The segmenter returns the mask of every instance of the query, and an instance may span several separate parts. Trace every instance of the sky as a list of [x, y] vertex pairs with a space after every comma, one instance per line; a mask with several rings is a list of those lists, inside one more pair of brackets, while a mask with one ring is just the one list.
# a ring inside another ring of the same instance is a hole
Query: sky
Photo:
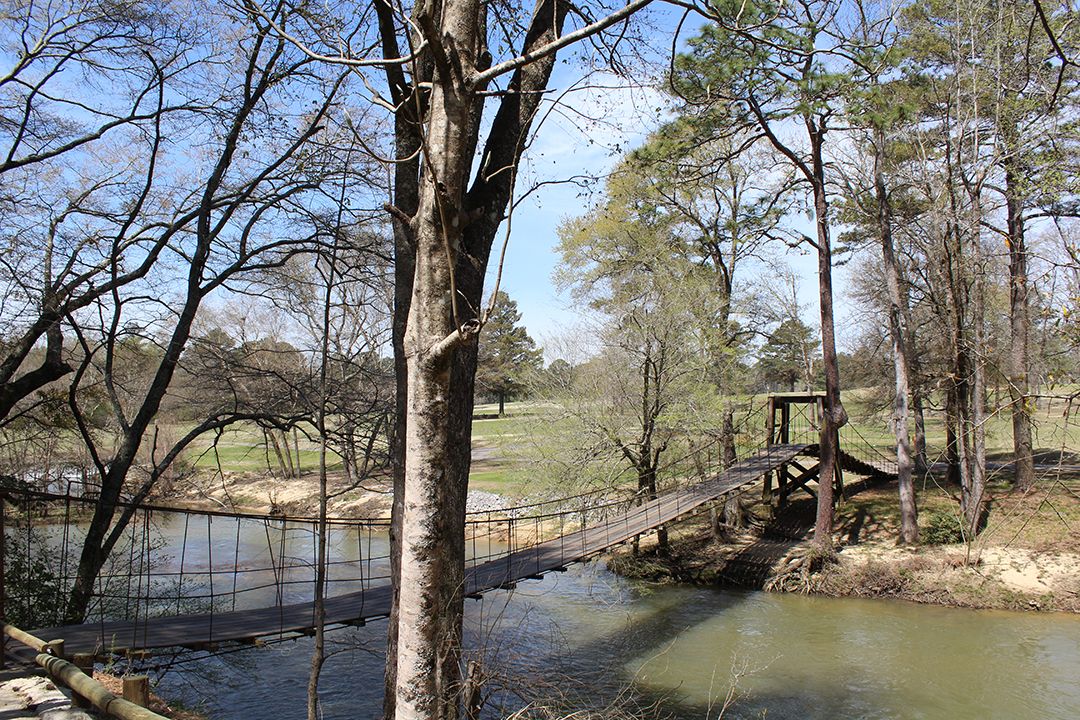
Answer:
[[[565, 180], [582, 176], [601, 177], [613, 168], [622, 154], [641, 145], [649, 133], [671, 115], [664, 94], [653, 88], [632, 86], [609, 72], [592, 76], [589, 86], [569, 92], [562, 99], [563, 110], [546, 115], [524, 157], [517, 197], [528, 191], [512, 215], [500, 286], [516, 301], [530, 335], [541, 345], [548, 341], [549, 362], [554, 338], [572, 334], [584, 317], [567, 292], [559, 292], [551, 278], [559, 261], [557, 228], [563, 220], [581, 215], [602, 193], [602, 183], [593, 182], [587, 187]], [[816, 257], [807, 252], [788, 251], [784, 258], [799, 277], [798, 293], [804, 321], [816, 328], [818, 315]], [[839, 347], [845, 350], [855, 339], [853, 317], [847, 300], [848, 266], [834, 267], [834, 290], [837, 301], [837, 334]], [[582, 78], [580, 66], [560, 63], [550, 85], [558, 92], [570, 88]], [[507, 237], [505, 224], [494, 244], [492, 264], [486, 287], [494, 288], [497, 255]], [[805, 216], [787, 218], [789, 227], [813, 235], [813, 222]], [[675, 20], [661, 17], [658, 25], [673, 27]]]

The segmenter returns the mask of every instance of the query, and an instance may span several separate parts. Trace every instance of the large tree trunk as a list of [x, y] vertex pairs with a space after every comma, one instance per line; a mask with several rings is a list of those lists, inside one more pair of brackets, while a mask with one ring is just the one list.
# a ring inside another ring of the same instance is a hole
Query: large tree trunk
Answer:
[[[399, 109], [395, 125], [398, 158], [414, 158], [398, 164], [395, 176], [395, 234], [399, 265], [395, 273], [395, 363], [401, 412], [396, 430], [402, 439], [395, 453], [395, 497], [391, 559], [395, 585], [388, 648], [384, 710], [386, 718], [454, 718], [458, 711], [460, 642], [464, 561], [464, 512], [470, 456], [476, 345], [469, 340], [481, 302], [490, 248], [512, 194], [515, 168], [556, 59], [552, 53], [516, 69], [498, 106], [471, 189], [464, 191], [477, 145], [484, 96], [461, 84], [460, 69], [482, 68], [491, 59], [484, 51], [484, 7], [471, 0], [445, 4], [436, 17], [421, 17], [432, 8], [418, 4], [413, 28], [436, 25], [441, 50], [424, 53], [415, 82], [430, 83], [430, 93], [410, 85], [398, 65], [387, 68], [388, 83]], [[561, 32], [569, 5], [555, 0], [543, 0], [536, 6], [524, 44], [525, 53], [554, 40]], [[376, 2], [385, 56], [399, 58], [390, 6]], [[399, 264], [402, 257], [412, 258], [416, 268], [405, 271]], [[435, 60], [448, 51], [454, 55], [451, 67]], [[421, 173], [419, 128], [426, 127]], [[416, 108], [424, 122], [408, 115]], [[424, 99], [418, 103], [411, 93], [419, 91]], [[451, 307], [451, 297], [457, 302], [457, 318]]]
[[[652, 460], [655, 456], [647, 449], [642, 455], [636, 470], [638, 478], [638, 495], [640, 504], [657, 499], [658, 495], [657, 478], [657, 467]], [[666, 527], [660, 526], [657, 530], [657, 543], [661, 552], [667, 552], [669, 545], [668, 531]]]
[[[476, 132], [470, 92], [445, 61], [437, 68], [432, 86], [426, 140], [425, 171], [421, 179], [419, 205], [411, 226], [416, 250], [410, 307], [404, 339], [407, 379], [403, 507], [401, 512], [396, 651], [395, 718], [456, 718], [460, 683], [459, 667], [464, 581], [464, 524], [458, 508], [463, 508], [465, 488], [454, 466], [450, 421], [451, 369], [456, 348], [475, 339], [476, 327], [459, 325], [453, 261], [461, 251], [465, 191]], [[463, 68], [476, 67], [478, 3], [470, 1], [450, 3], [442, 9], [442, 38], [429, 38], [455, 53]], [[434, 22], [427, 16], [421, 22]]]
[[820, 553], [831, 556], [834, 551], [832, 537], [834, 513], [834, 480], [838, 458], [838, 432], [848, 419], [840, 398], [840, 381], [835, 336], [831, 272], [831, 248], [822, 145], [822, 129], [810, 126], [814, 181], [813, 185], [817, 238], [820, 318], [826, 399], [824, 416], [821, 425], [819, 465], [820, 469], [814, 539], [814, 545]]
[[919, 535], [917, 508], [913, 483], [913, 466], [908, 427], [909, 394], [908, 346], [902, 319], [904, 314], [903, 284], [893, 245], [891, 203], [885, 181], [883, 166], [885, 141], [884, 132], [878, 129], [875, 134], [875, 190], [877, 201], [879, 230], [889, 304], [888, 315], [894, 362], [895, 390], [893, 417], [898, 473], [898, 483], [901, 524], [899, 540], [901, 544], [917, 544]]
[[1030, 391], [1030, 316], [1028, 295], [1027, 256], [1022, 200], [1017, 186], [1022, 181], [1017, 172], [1018, 158], [1011, 154], [1005, 161], [1005, 188], [1007, 212], [1010, 294], [1010, 320], [1011, 340], [1008, 357], [1008, 375], [1013, 431], [1015, 484], [1019, 490], [1026, 490], [1032, 487], [1035, 477], [1034, 467]]

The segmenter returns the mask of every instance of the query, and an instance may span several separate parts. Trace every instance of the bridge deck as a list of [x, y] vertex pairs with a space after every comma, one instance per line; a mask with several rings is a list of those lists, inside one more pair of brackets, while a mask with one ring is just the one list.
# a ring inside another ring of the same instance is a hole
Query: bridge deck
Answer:
[[[610, 548], [684, 516], [726, 494], [745, 488], [767, 473], [807, 451], [808, 445], [773, 445], [701, 483], [663, 495], [657, 499], [612, 515], [607, 520], [469, 568], [466, 572], [466, 594], [476, 594], [559, 569], [597, 555]], [[308, 602], [249, 610], [155, 618], [146, 620], [74, 625], [37, 630], [33, 634], [46, 639], [65, 639], [65, 653], [113, 651], [175, 647], [196, 648], [229, 641], [250, 641], [260, 637], [310, 631], [314, 622], [314, 603]], [[326, 599], [326, 624], [353, 624], [388, 616], [391, 602], [390, 587], [385, 585]]]

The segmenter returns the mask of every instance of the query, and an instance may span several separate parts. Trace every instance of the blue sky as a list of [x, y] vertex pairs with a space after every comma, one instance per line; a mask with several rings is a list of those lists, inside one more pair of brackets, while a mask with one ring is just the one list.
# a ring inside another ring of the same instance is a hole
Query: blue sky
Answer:
[[[622, 153], [641, 144], [647, 135], [663, 121], [667, 112], [662, 94], [650, 88], [632, 87], [609, 73], [599, 73], [592, 77], [591, 84], [603, 86], [576, 90], [564, 96], [565, 112], [547, 115], [527, 152], [518, 183], [518, 196], [540, 183], [551, 183], [534, 190], [518, 206], [513, 215], [500, 287], [516, 300], [530, 334], [543, 345], [545, 338], [568, 334], [583, 319], [567, 294], [558, 292], [551, 277], [559, 261], [557, 227], [563, 219], [580, 215], [602, 190], [602, 182], [585, 189], [574, 183], [558, 183], [574, 176], [601, 176], [612, 168]], [[816, 256], [792, 251], [785, 255], [786, 262], [795, 270], [800, 280], [799, 295], [805, 321], [816, 326], [818, 317]], [[847, 267], [834, 268], [834, 286], [838, 303], [838, 339], [842, 348], [855, 337], [844, 329], [851, 320], [844, 307]], [[573, 64], [560, 65], [551, 85], [560, 92], [581, 79], [581, 69]], [[812, 234], [812, 221], [802, 216], [789, 218], [791, 227]], [[497, 238], [493, 252], [498, 253], [506, 236], [505, 225]], [[495, 254], [487, 284], [488, 289], [494, 287], [494, 264]]]

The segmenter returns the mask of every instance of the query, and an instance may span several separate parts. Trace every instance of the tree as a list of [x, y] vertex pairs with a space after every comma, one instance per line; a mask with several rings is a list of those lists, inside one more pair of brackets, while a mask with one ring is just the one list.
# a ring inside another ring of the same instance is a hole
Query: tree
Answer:
[[[482, 309], [484, 280], [494, 239], [514, 192], [517, 167], [560, 50], [626, 20], [650, 0], [634, 0], [616, 11], [599, 10], [595, 16], [560, 0], [537, 0], [527, 22], [475, 0], [452, 0], [439, 4], [419, 2], [408, 8], [376, 1], [377, 40], [363, 23], [344, 32], [342, 22], [352, 16], [349, 6], [323, 5], [317, 12], [304, 5], [298, 38], [278, 21], [277, 34], [304, 42], [307, 55], [361, 72], [372, 67], [384, 75], [368, 85], [385, 87], [390, 98], [375, 97], [375, 103], [392, 111], [394, 124], [393, 198], [387, 208], [394, 221], [395, 249], [394, 345], [397, 399], [395, 486], [392, 526], [391, 573], [395, 579], [388, 644], [384, 716], [388, 718], [454, 718], [458, 712], [464, 575], [464, 513], [469, 467], [478, 334], [487, 318]], [[265, 21], [275, 18], [252, 2], [249, 9]], [[568, 20], [582, 24], [564, 33]], [[483, 117], [487, 108], [495, 110], [489, 122]]]
[[[886, 81], [885, 77], [891, 73], [896, 76], [897, 54], [894, 44], [894, 26], [888, 10], [878, 17], [869, 3], [860, 3], [859, 23], [851, 34], [856, 82], [849, 88], [847, 108], [853, 129], [861, 130], [860, 145], [872, 155], [871, 181], [848, 191], [850, 203], [857, 206], [879, 240], [887, 297], [888, 332], [891, 340], [894, 372], [894, 398], [892, 424], [895, 437], [899, 500], [901, 515], [900, 543], [917, 544], [919, 534], [918, 517], [913, 478], [914, 465], [908, 423], [911, 392], [911, 374], [910, 309], [906, 283], [897, 254], [893, 233], [893, 200], [887, 175], [897, 143], [888, 143], [888, 136], [893, 127], [911, 116], [910, 107], [896, 99], [905, 97], [905, 86], [901, 80]], [[866, 184], [872, 185], [872, 192], [865, 189]]]
[[491, 311], [479, 340], [476, 382], [481, 389], [498, 397], [500, 416], [504, 414], [505, 397], [521, 392], [525, 388], [527, 377], [541, 367], [542, 353], [524, 327], [517, 324], [522, 320], [516, 304], [504, 291], [499, 291], [490, 302]]
[[772, 385], [780, 385], [793, 393], [799, 384], [808, 392], [812, 390], [817, 381], [817, 375], [815, 371], [820, 343], [813, 329], [796, 317], [790, 317], [784, 319], [769, 336], [759, 355], [757, 370], [763, 380]]
[[695, 264], [706, 273], [692, 273], [697, 283], [711, 281], [712, 298], [695, 306], [696, 319], [710, 362], [710, 374], [718, 392], [726, 397], [720, 441], [727, 464], [735, 461], [734, 397], [746, 391], [742, 362], [754, 333], [754, 321], [738, 311], [748, 265], [761, 260], [767, 243], [784, 237], [779, 225], [793, 201], [789, 180], [769, 146], [749, 132], [732, 133], [726, 121], [718, 126], [715, 114], [688, 114], [668, 123], [650, 135], [642, 147], [629, 154], [616, 171], [623, 192], [633, 193], [642, 212], [654, 213], [667, 232], [672, 257], [668, 262]]
[[[819, 302], [827, 410], [822, 423], [820, 449], [821, 482], [814, 539], [815, 548], [821, 556], [832, 557], [833, 478], [838, 469], [836, 440], [839, 428], [848, 421], [841, 400], [833, 311], [832, 270], [833, 257], [829, 208], [829, 180], [825, 149], [844, 75], [835, 68], [835, 59], [841, 56], [830, 27], [842, 9], [839, 0], [811, 0], [795, 3], [765, 1], [720, 3], [701, 10], [712, 21], [690, 43], [690, 51], [677, 59], [673, 81], [687, 104], [731, 118], [736, 126], [752, 128], [784, 158], [808, 192], [815, 223], [815, 237], [802, 236], [801, 241], [815, 249], [818, 260]], [[802, 144], [787, 139], [786, 128], [799, 127]]]
[[[1015, 131], [1016, 90], [1033, 93], [1019, 106], [1028, 105], [1039, 96], [1037, 74], [1018, 54], [1037, 47], [1039, 39], [1020, 31], [1012, 14], [1017, 6], [976, 1], [948, 5], [931, 0], [909, 4], [901, 15], [903, 66], [908, 82], [918, 84], [918, 119], [905, 133], [904, 142], [915, 151], [906, 175], [921, 204], [917, 231], [907, 231], [921, 258], [916, 292], [922, 294], [949, 342], [943, 354], [951, 475], [959, 483], [965, 531], [973, 537], [985, 519], [985, 440], [987, 377], [992, 360], [993, 318], [987, 313], [994, 287], [994, 234], [1018, 250], [1013, 256], [1011, 316], [1015, 327], [1014, 357], [1027, 356], [1026, 343], [1026, 271], [1016, 263], [1026, 257], [1015, 194], [1017, 186], [1009, 181], [1009, 163], [1030, 162], [1025, 183], [1038, 177], [1035, 146], [1026, 146], [1022, 161], [1007, 136]], [[1022, 403], [1014, 417], [1014, 439], [1019, 441], [1020, 476], [1028, 475], [1021, 456], [1030, 455], [1030, 437]], [[1046, 128], [1036, 134], [1047, 137], [1050, 148], [1056, 133]], [[1052, 113], [1038, 119], [1024, 110], [1029, 121], [1049, 121]], [[1015, 69], [1028, 79], [1004, 79]], [[995, 226], [1003, 210], [1005, 230]], [[1023, 396], [1026, 379], [1014, 387]], [[1003, 207], [995, 204], [995, 195], [1003, 199]]]
[[[986, 92], [997, 141], [996, 151], [1003, 184], [991, 186], [1000, 192], [1006, 210], [1005, 227], [1001, 234], [1009, 256], [1009, 303], [1010, 347], [1006, 363], [1013, 425], [1015, 483], [1020, 490], [1030, 489], [1035, 479], [1033, 456], [1031, 378], [1033, 360], [1031, 350], [1030, 252], [1026, 235], [1033, 218], [1075, 213], [1076, 184], [1067, 168], [1077, 165], [1065, 138], [1076, 135], [1075, 109], [1077, 100], [1076, 69], [1066, 66], [1055, 70], [1053, 61], [1059, 56], [1050, 36], [1033, 35], [1027, 30], [1037, 22], [1037, 9], [1024, 2], [986, 3], [984, 22], [992, 23], [991, 43], [980, 47], [981, 54], [991, 63]], [[1057, 41], [1073, 39], [1061, 32], [1056, 33]]]
[[[703, 269], [693, 256], [683, 253], [687, 242], [678, 235], [679, 223], [672, 223], [641, 174], [630, 171], [609, 177], [604, 202], [582, 217], [566, 222], [560, 228], [561, 262], [556, 275], [560, 283], [571, 287], [574, 295], [606, 318], [595, 335], [602, 352], [555, 397], [576, 420], [581, 435], [593, 438], [587, 445], [601, 449], [597, 457], [614, 464], [628, 465], [636, 477], [639, 500], [656, 498], [661, 460], [677, 438], [710, 421], [717, 390], [710, 380], [709, 340], [719, 303], [727, 303], [727, 297], [716, 294], [712, 269]], [[666, 530], [659, 533], [660, 547], [666, 547]]]
[[150, 219], [154, 206], [170, 193], [155, 175], [168, 132], [178, 132], [207, 108], [195, 100], [183, 101], [188, 83], [196, 82], [200, 64], [190, 62], [200, 30], [193, 21], [183, 25], [174, 6], [131, 1], [65, 0], [49, 4], [15, 3], [0, 13], [0, 35], [6, 51], [0, 78], [0, 220], [6, 248], [0, 260], [0, 288], [4, 297], [0, 353], [0, 422], [28, 412], [45, 397], [34, 394], [75, 371], [62, 326], [66, 320], [149, 275], [177, 233], [159, 218]]
[[[155, 156], [135, 226], [124, 217], [122, 238], [129, 232], [152, 237], [156, 248], [176, 264], [175, 276], [168, 274], [169, 263], [143, 284], [131, 283], [97, 298], [91, 312], [69, 313], [68, 320], [80, 351], [70, 383], [69, 406], [81, 440], [91, 458], [101, 491], [83, 545], [68, 610], [69, 621], [80, 621], [86, 614], [96, 576], [139, 504], [150, 494], [161, 475], [196, 437], [239, 420], [255, 419], [226, 397], [177, 441], [160, 447], [150, 430], [178, 371], [204, 301], [215, 292], [242, 291], [257, 274], [283, 265], [296, 255], [316, 252], [322, 237], [318, 221], [324, 183], [352, 175], [327, 148], [314, 142], [337, 106], [347, 76], [344, 71], [324, 76], [309, 72], [316, 62], [274, 35], [265, 21], [251, 22], [245, 13], [216, 13], [199, 37], [200, 51], [212, 59], [217, 48], [230, 47], [227, 62], [197, 62], [201, 82], [175, 92], [206, 92], [186, 132], [202, 136], [196, 163], [185, 146], [175, 156]], [[122, 339], [134, 333], [155, 344], [159, 353], [145, 385], [127, 399], [115, 390]], [[105, 443], [90, 422], [84, 389], [100, 383], [106, 408], [120, 431]], [[120, 273], [124, 259], [111, 254], [106, 261], [111, 273]], [[147, 441], [152, 462], [143, 468], [137, 463]], [[148, 192], [159, 181], [171, 191], [162, 198]], [[160, 146], [165, 128], [158, 128], [152, 142]], [[130, 495], [131, 504], [119, 505], [123, 494]]]
[[[320, 427], [318, 442], [325, 442], [341, 459], [346, 481], [346, 491], [389, 465], [388, 449], [384, 441], [389, 438], [393, 422], [393, 391], [392, 364], [384, 356], [389, 347], [392, 287], [388, 233], [372, 227], [366, 217], [350, 218], [344, 204], [335, 217], [326, 218], [325, 230], [331, 249], [312, 256], [299, 257], [267, 276], [262, 294], [269, 299], [276, 313], [290, 318], [297, 324], [293, 331], [307, 360], [297, 381], [306, 422], [302, 427]], [[324, 387], [319, 377], [324, 371], [328, 377]]]

